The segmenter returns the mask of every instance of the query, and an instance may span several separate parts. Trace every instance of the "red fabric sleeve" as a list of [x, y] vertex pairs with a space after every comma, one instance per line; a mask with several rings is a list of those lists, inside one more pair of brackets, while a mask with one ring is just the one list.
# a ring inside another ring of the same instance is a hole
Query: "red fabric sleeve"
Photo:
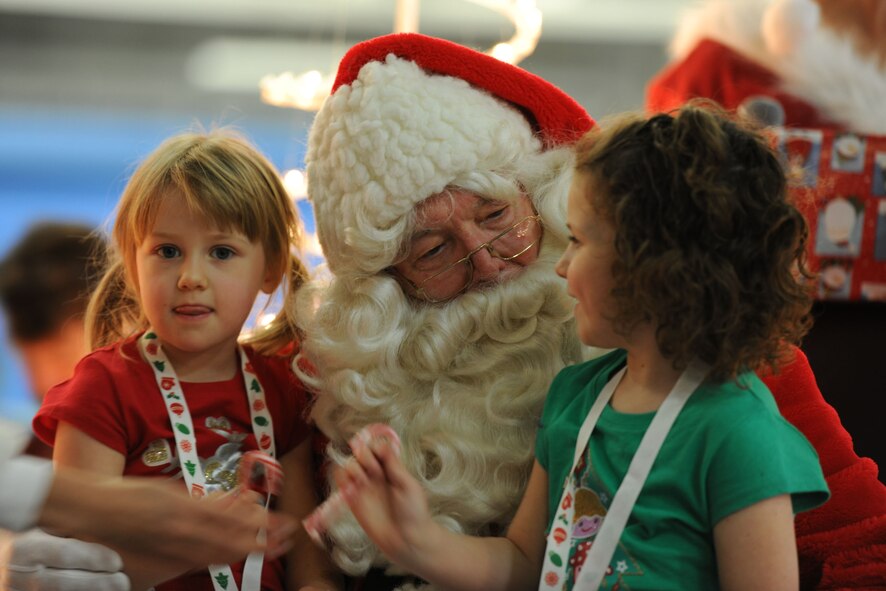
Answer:
[[878, 470], [874, 461], [855, 455], [850, 436], [843, 427], [835, 410], [822, 397], [805, 354], [794, 347], [794, 360], [776, 375], [763, 376], [763, 380], [772, 392], [783, 416], [803, 433], [816, 449], [831, 493], [829, 501], [817, 509], [799, 514], [795, 523], [800, 564], [802, 589], [837, 589], [870, 588], [875, 580], [880, 585], [886, 584], [886, 488], [878, 479]]

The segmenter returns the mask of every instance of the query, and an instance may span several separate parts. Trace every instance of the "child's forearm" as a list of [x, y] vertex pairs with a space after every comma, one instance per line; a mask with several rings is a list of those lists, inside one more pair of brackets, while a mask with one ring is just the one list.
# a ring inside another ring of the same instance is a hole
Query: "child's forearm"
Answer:
[[483, 538], [454, 533], [435, 520], [422, 486], [401, 461], [399, 441], [363, 441], [358, 437], [350, 441], [354, 456], [335, 474], [341, 495], [368, 536], [391, 561], [440, 588], [485, 591], [494, 590], [533, 589], [538, 580], [539, 561], [544, 549], [536, 540], [543, 540], [547, 479], [543, 469], [535, 463], [527, 490], [506, 538]]
[[[55, 532], [101, 542], [123, 552], [127, 574], [135, 580], [155, 583], [194, 567], [214, 563], [227, 563], [240, 561], [249, 553], [264, 547], [256, 541], [256, 535], [261, 528], [268, 528], [268, 550], [276, 554], [281, 550], [279, 541], [290, 538], [295, 527], [293, 521], [280, 515], [268, 515], [250, 495], [230, 496], [212, 496], [198, 501], [190, 498], [180, 485], [154, 479], [127, 477], [103, 477], [61, 468], [56, 474], [56, 480], [41, 514], [40, 523]], [[150, 560], [142, 557], [150, 557], [151, 567], [144, 567], [150, 578], [142, 578], [139, 567]]]
[[39, 518], [39, 525], [48, 530], [66, 536], [78, 537], [108, 544], [116, 542], [121, 536], [127, 526], [121, 524], [126, 521], [124, 515], [113, 515], [113, 519], [109, 519], [106, 502], [114, 502], [114, 487], [119, 478], [97, 475], [74, 469], [59, 468], [55, 470], [53, 482]]
[[40, 524], [50, 530], [65, 535], [72, 535], [113, 545], [123, 559], [124, 571], [129, 578], [133, 591], [142, 590], [179, 575], [189, 567], [178, 561], [162, 561], [155, 556], [146, 559], [146, 554], [135, 552], [116, 544], [127, 538], [146, 534], [136, 528], [132, 520], [126, 517], [132, 513], [114, 510], [120, 500], [126, 506], [130, 499], [117, 496], [114, 491], [120, 488], [119, 495], [126, 492], [121, 480], [97, 476], [69, 469], [58, 469], [55, 475], [55, 480], [41, 514]]
[[410, 537], [410, 543], [402, 546], [403, 560], [398, 563], [441, 588], [465, 591], [478, 590], [532, 590], [537, 588], [544, 554], [544, 531], [546, 523], [546, 512], [537, 509], [546, 505], [547, 477], [543, 468], [536, 461], [523, 498], [505, 537], [473, 537], [455, 533], [432, 520], [421, 527], [421, 536]]
[[464, 591], [503, 591], [536, 589], [539, 575], [536, 568], [512, 541], [503, 537], [474, 537], [455, 533], [435, 523], [419, 545], [395, 562], [430, 583], [436, 588]]

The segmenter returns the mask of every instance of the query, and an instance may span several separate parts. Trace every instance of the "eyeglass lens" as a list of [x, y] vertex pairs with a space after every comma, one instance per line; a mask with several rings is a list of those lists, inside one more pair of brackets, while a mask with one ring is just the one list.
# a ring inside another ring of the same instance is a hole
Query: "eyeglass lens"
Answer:
[[484, 244], [477, 247], [467, 256], [459, 260], [448, 262], [448, 266], [419, 283], [417, 287], [426, 299], [433, 302], [444, 301], [457, 295], [466, 289], [471, 282], [473, 275], [473, 266], [472, 257], [485, 247], [492, 256], [506, 261], [514, 259], [526, 252], [536, 241], [530, 241], [530, 237], [538, 221], [536, 216], [530, 216], [522, 220], [503, 233]]

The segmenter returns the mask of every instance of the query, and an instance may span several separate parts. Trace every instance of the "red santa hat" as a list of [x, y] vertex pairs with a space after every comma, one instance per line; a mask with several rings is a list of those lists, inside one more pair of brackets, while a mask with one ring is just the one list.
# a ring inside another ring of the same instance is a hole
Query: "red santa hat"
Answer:
[[357, 44], [343, 57], [332, 92], [311, 127], [306, 158], [310, 198], [314, 206], [319, 238], [331, 270], [338, 274], [372, 275], [395, 262], [414, 206], [477, 171], [514, 171], [525, 156], [571, 144], [595, 124], [583, 108], [561, 90], [531, 73], [455, 43], [418, 34], [392, 34]]

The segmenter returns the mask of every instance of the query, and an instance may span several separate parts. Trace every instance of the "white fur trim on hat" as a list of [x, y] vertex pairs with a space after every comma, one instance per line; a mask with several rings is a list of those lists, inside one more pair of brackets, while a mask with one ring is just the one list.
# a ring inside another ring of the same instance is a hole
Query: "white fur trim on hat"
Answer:
[[412, 62], [389, 54], [385, 62], [373, 61], [363, 65], [355, 82], [340, 86], [319, 111], [310, 131], [306, 158], [309, 197], [314, 206], [320, 242], [331, 270], [336, 274], [370, 275], [394, 263], [415, 206], [473, 171], [510, 170], [524, 156], [542, 151], [541, 142], [535, 138], [527, 120], [515, 109], [457, 77], [429, 75]]

